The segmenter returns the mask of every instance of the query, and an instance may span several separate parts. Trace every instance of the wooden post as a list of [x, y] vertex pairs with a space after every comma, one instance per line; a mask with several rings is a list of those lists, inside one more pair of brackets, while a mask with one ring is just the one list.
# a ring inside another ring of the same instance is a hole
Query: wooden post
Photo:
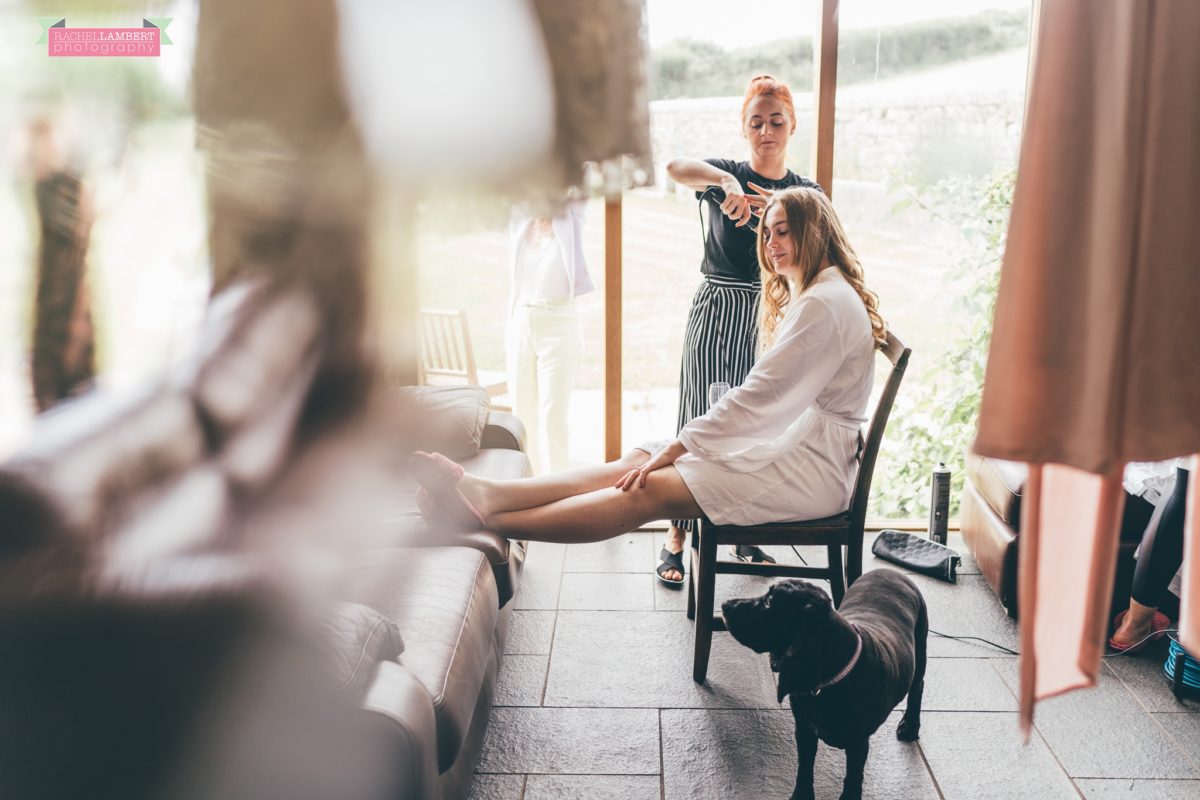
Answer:
[[621, 454], [622, 375], [622, 204], [621, 193], [617, 193], [605, 199], [605, 317], [604, 328], [605, 350], [604, 392], [605, 422], [605, 461], [618, 459]]
[[820, 20], [814, 44], [814, 123], [811, 165], [811, 172], [815, 179], [824, 189], [827, 196], [832, 197], [836, 81], [837, 67], [839, 12], [840, 0], [820, 0]]

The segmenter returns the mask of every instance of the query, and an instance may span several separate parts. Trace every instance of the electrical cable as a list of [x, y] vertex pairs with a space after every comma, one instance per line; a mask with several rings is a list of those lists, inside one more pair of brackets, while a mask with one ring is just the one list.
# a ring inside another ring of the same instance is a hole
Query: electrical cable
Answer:
[[1181, 681], [1182, 685], [1191, 690], [1200, 690], [1200, 662], [1186, 651], [1175, 637], [1170, 637], [1170, 643], [1169, 653], [1164, 665], [1164, 671], [1168, 679], [1174, 683], [1175, 677], [1175, 667], [1176, 661], [1181, 655], [1183, 658], [1183, 673]]
[[[1188, 655], [1172, 636], [1171, 641], [1171, 648], [1169, 658], [1163, 667], [1169, 678], [1173, 678], [1174, 660], [1178, 653], [1183, 653], [1185, 657], [1185, 664], [1184, 685], [1189, 688], [1200, 689], [1200, 662]], [[929, 633], [948, 639], [963, 641], [972, 640], [981, 642], [1013, 655], [1019, 655], [1019, 652], [981, 637], [949, 635], [930, 629]], [[1157, 637], [1165, 633], [1177, 632], [1177, 629], [1165, 629], [1151, 634], [1136, 642], [1126, 650], [1121, 652], [1106, 654], [1102, 658], [1112, 658], [1133, 654], [1138, 645]]]
[[971, 636], [956, 636], [946, 634], [930, 629], [929, 633], [945, 638], [949, 639], [962, 641], [971, 640], [979, 641], [1005, 652], [1014, 655], [1020, 655], [1017, 651], [1011, 649], [1004, 646], [983, 638]]

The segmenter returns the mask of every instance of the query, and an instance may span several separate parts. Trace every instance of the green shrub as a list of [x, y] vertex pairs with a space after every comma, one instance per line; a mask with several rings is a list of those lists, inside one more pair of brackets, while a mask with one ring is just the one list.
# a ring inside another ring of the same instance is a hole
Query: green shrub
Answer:
[[1006, 171], [982, 180], [963, 177], [947, 179], [920, 193], [904, 186], [907, 196], [897, 207], [916, 202], [962, 231], [962, 241], [954, 263], [958, 265], [945, 276], [942, 291], [953, 299], [954, 320], [947, 320], [946, 330], [956, 332], [941, 357], [921, 374], [908, 374], [902, 386], [881, 449], [869, 516], [889, 518], [921, 518], [928, 514], [930, 473], [940, 461], [952, 470], [950, 517], [956, 517], [963, 484], [963, 457], [975, 434], [1014, 180], [1015, 171]]

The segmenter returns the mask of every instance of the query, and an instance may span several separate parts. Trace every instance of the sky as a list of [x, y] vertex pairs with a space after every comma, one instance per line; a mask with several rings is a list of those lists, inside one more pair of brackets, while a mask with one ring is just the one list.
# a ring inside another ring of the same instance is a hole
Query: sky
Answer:
[[[727, 0], [646, 0], [649, 40], [652, 48], [679, 37], [706, 39], [728, 48], [747, 46], [799, 34], [812, 34], [818, 15], [819, 0], [753, 0], [747, 3], [734, 3]], [[1031, 0], [842, 0], [840, 7], [841, 28], [845, 29], [874, 27], [941, 17], [968, 15], [990, 8], [1008, 9], [1031, 6]]]

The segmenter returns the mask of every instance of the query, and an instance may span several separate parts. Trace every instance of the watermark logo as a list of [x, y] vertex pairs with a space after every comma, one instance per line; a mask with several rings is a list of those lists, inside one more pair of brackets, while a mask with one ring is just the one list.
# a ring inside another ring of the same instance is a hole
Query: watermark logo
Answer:
[[142, 27], [67, 27], [65, 18], [52, 18], [36, 18], [43, 31], [36, 44], [47, 44], [50, 57], [156, 57], [160, 55], [160, 46], [172, 44], [165, 30], [173, 18], [143, 18]]

